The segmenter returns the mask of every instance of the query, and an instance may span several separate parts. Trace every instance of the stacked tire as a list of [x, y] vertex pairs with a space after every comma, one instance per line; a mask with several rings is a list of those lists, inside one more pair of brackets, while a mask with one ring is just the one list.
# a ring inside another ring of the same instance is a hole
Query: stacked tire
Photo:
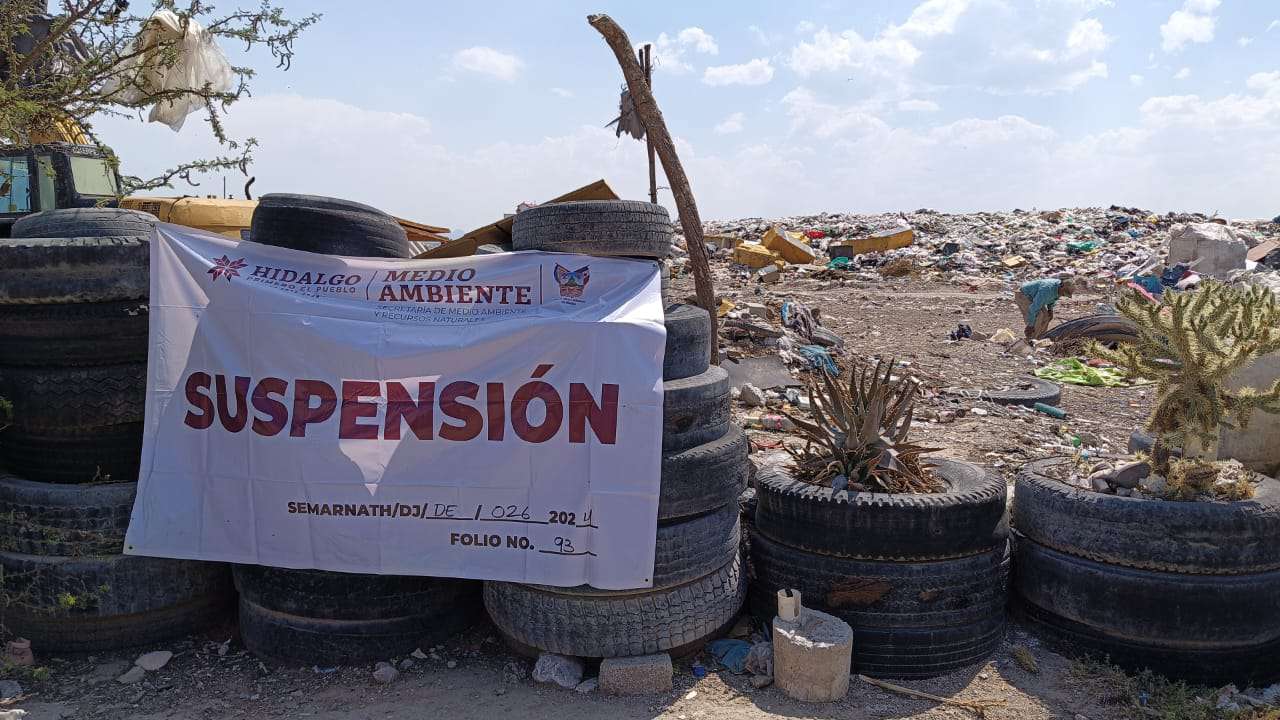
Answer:
[[[483, 599], [490, 616], [510, 644], [528, 652], [543, 651], [588, 658], [622, 657], [665, 652], [678, 656], [692, 651], [728, 628], [738, 615], [745, 598], [747, 578], [740, 549], [741, 523], [737, 499], [747, 483], [749, 466], [746, 434], [730, 424], [728, 373], [709, 364], [711, 329], [709, 313], [693, 306], [673, 305], [666, 310], [667, 347], [664, 362], [664, 401], [661, 479], [652, 588], [608, 592], [587, 586], [569, 588], [486, 581]], [[672, 235], [669, 217], [660, 206], [630, 201], [609, 201], [542, 206], [518, 213], [513, 230], [514, 249], [574, 252], [658, 260], [669, 253]]]
[[[385, 660], [442, 642], [468, 628], [480, 615], [480, 582], [432, 577], [360, 574], [239, 565], [232, 568], [239, 599], [241, 636], [247, 648], [258, 656], [285, 663], [327, 666]], [[251, 236], [255, 242], [309, 252], [361, 257], [408, 258], [413, 254], [404, 231], [393, 217], [366, 205], [333, 198], [287, 194], [264, 194], [252, 218]]]
[[226, 565], [119, 555], [134, 499], [141, 446], [147, 352], [149, 238], [156, 218], [127, 210], [90, 208], [46, 211], [16, 221], [10, 239], [0, 240], [0, 395], [12, 404], [12, 419], [0, 435], [0, 514], [0, 565], [4, 630], [26, 638], [43, 651], [88, 651], [150, 643], [200, 630], [225, 618], [232, 605], [230, 578]]
[[984, 661], [1003, 639], [1011, 550], [1005, 521], [1006, 486], [1001, 478], [970, 464], [938, 459], [934, 470], [948, 486], [944, 492], [932, 494], [891, 494], [840, 491], [799, 482], [781, 464], [762, 467], [755, 480], [756, 514], [750, 542], [754, 575], [750, 599], [752, 613], [765, 623], [776, 617], [778, 590], [798, 589], [804, 606], [827, 612], [849, 623], [853, 631], [852, 671], [874, 677], [909, 679], [933, 677]]
[[1177, 502], [1097, 493], [1070, 486], [1056, 479], [1055, 467], [1071, 463], [1067, 457], [1029, 463], [1017, 477], [1012, 518], [1018, 543], [1014, 579], [1017, 613], [1036, 631], [1064, 650], [1104, 658], [1131, 671], [1149, 669], [1175, 679], [1212, 686], [1234, 683], [1261, 687], [1280, 679], [1280, 482], [1260, 476], [1253, 498], [1231, 502]]

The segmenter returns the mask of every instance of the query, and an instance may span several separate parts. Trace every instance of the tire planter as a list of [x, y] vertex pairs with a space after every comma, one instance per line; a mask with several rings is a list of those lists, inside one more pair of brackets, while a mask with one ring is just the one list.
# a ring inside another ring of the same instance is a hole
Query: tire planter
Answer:
[[1176, 679], [1217, 686], [1228, 682], [1266, 684], [1280, 676], [1280, 482], [1263, 478], [1253, 499], [1233, 502], [1174, 502], [1094, 493], [1063, 484], [1045, 474], [1053, 464], [1071, 461], [1061, 457], [1029, 464], [1017, 478], [1012, 519], [1019, 538], [1015, 575], [1016, 610], [1031, 626], [1067, 650], [1103, 656], [1130, 670], [1150, 669]]
[[353, 664], [406, 655], [419, 647], [437, 644], [467, 629], [478, 618], [480, 585], [478, 581], [425, 577], [353, 574], [313, 570], [294, 570], [238, 564], [233, 569], [236, 587], [240, 593], [240, 626], [245, 646], [256, 655], [287, 664]]
[[669, 254], [673, 236], [671, 221], [666, 209], [660, 205], [638, 201], [610, 200], [554, 203], [532, 207], [516, 214], [512, 229], [512, 245], [515, 250], [534, 250], [595, 255], [662, 259]]
[[268, 194], [261, 197], [251, 219], [251, 238], [253, 242], [315, 253], [359, 257], [411, 258], [414, 254], [404, 230], [394, 217], [372, 207], [351, 201], [318, 196], [291, 194]]
[[663, 376], [665, 380], [678, 380], [701, 374], [709, 369], [710, 345], [710, 317], [707, 311], [694, 305], [674, 304], [667, 307], [664, 322], [667, 334], [664, 359]]
[[705, 372], [689, 377], [673, 380], [664, 380], [664, 397], [662, 450], [667, 451], [681, 451], [723, 437], [730, 430], [730, 386], [728, 372], [718, 366], [708, 368]]
[[1006, 491], [1004, 480], [973, 465], [940, 459], [935, 469], [949, 487], [944, 493], [913, 495], [839, 492], [794, 481], [780, 464], [761, 467], [755, 481], [756, 509], [751, 548], [755, 581], [751, 593], [751, 610], [760, 620], [769, 621], [776, 615], [776, 592], [783, 588], [800, 588], [804, 604], [846, 620], [855, 632], [851, 670], [877, 678], [931, 678], [983, 660], [995, 651], [1003, 637], [1011, 550], [1004, 515]]

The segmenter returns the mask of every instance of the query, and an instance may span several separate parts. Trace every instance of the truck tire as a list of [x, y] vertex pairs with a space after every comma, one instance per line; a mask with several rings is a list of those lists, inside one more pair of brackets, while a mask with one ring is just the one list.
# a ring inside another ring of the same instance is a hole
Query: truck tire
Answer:
[[711, 330], [710, 317], [707, 311], [694, 305], [674, 304], [666, 308], [664, 319], [667, 334], [663, 372], [663, 380], [677, 380], [699, 375], [709, 368]]
[[63, 368], [44, 365], [29, 367], [0, 367], [0, 394], [13, 404], [13, 425], [27, 430], [101, 427], [142, 422], [146, 391], [146, 363], [126, 363], [124, 364]]
[[749, 469], [747, 437], [741, 429], [735, 427], [719, 439], [681, 451], [663, 453], [658, 518], [660, 524], [703, 514], [733, 503], [746, 486]]
[[1104, 657], [1130, 671], [1149, 669], [1178, 680], [1217, 687], [1229, 683], [1261, 687], [1280, 679], [1280, 664], [1275, 662], [1280, 646], [1280, 570], [1232, 575], [1195, 575], [1118, 566], [1060, 552], [1020, 536], [1014, 576], [1018, 612], [1051, 641], [1067, 650]]
[[662, 259], [670, 253], [673, 234], [669, 213], [660, 205], [639, 201], [607, 200], [554, 203], [532, 207], [516, 214], [512, 230], [512, 244], [515, 250], [534, 250], [602, 256], [615, 256]]
[[359, 257], [410, 258], [414, 253], [404, 230], [394, 217], [370, 206], [341, 199], [309, 195], [276, 193], [262, 196], [252, 216], [250, 236], [253, 242], [315, 253]]
[[107, 237], [130, 238], [142, 241], [149, 240], [158, 218], [146, 212], [116, 208], [66, 208], [38, 212], [19, 219], [12, 225], [11, 238]]
[[548, 652], [587, 658], [622, 657], [667, 652], [679, 656], [726, 631], [739, 613], [745, 597], [747, 581], [741, 556], [735, 554], [732, 561], [709, 575], [678, 586], [657, 590], [639, 590], [626, 593], [610, 593], [600, 596], [559, 594], [516, 583], [484, 582], [484, 604], [499, 631], [520, 644]]
[[135, 237], [56, 237], [0, 240], [0, 305], [14, 305], [106, 302], [145, 299], [149, 296], [149, 241]]
[[1068, 458], [1054, 458], [1028, 463], [1016, 478], [1011, 524], [1026, 537], [1056, 551], [1113, 565], [1186, 574], [1232, 575], [1280, 570], [1280, 481], [1261, 477], [1252, 499], [1230, 502], [1180, 502], [1116, 496], [1074, 488], [1046, 474], [1053, 465], [1070, 462]]
[[1007, 491], [1004, 479], [977, 466], [952, 460], [936, 459], [934, 470], [948, 485], [946, 492], [893, 494], [839, 491], [794, 480], [783, 465], [775, 463], [761, 468], [755, 482], [758, 502], [754, 525], [760, 534], [776, 542], [805, 551], [841, 557], [880, 560], [920, 560], [959, 557], [984, 552], [1004, 544], [1007, 533], [1005, 514]]
[[729, 379], [727, 371], [719, 367], [710, 367], [707, 371], [691, 377], [664, 382], [663, 432], [662, 451], [680, 451], [721, 438], [728, 433], [730, 425], [729, 390]]
[[28, 639], [45, 653], [101, 651], [157, 643], [203, 630], [229, 618], [234, 596], [226, 564], [119, 555], [96, 557], [67, 557], [31, 555], [0, 551], [0, 571], [4, 577], [6, 630]]
[[906, 679], [934, 677], [987, 659], [1003, 640], [1011, 552], [1008, 541], [987, 551], [959, 558], [910, 562], [851, 559], [820, 555], [790, 548], [755, 533], [751, 540], [755, 580], [750, 590], [752, 613], [766, 623], [776, 615], [777, 591], [788, 588], [798, 589], [805, 604], [849, 622], [854, 634], [852, 671], [874, 677]]
[[91, 303], [12, 305], [0, 304], [0, 365], [32, 365], [53, 366], [108, 365], [133, 362], [145, 362], [148, 351], [148, 329], [149, 311], [147, 303], [141, 299], [111, 302]]
[[47, 483], [78, 484], [108, 482], [132, 482], [136, 480], [140, 463], [142, 440], [142, 423], [130, 423], [121, 425], [63, 430], [25, 430], [19, 427], [10, 427], [0, 431], [0, 461], [9, 468], [21, 468], [27, 479]]
[[0, 549], [28, 555], [63, 556], [108, 555], [120, 552], [136, 492], [136, 483], [109, 483], [76, 486], [34, 482], [0, 472], [0, 516], [5, 519], [0, 525]]

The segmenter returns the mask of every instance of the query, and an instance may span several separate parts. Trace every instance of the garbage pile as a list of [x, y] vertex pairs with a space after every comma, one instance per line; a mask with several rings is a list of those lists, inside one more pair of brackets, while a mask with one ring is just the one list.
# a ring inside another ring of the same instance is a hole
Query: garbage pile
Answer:
[[[872, 215], [826, 213], [773, 219], [752, 218], [704, 223], [706, 242], [713, 256], [762, 283], [780, 282], [787, 273], [837, 272], [852, 279], [872, 281], [908, 274], [970, 286], [992, 286], [1052, 275], [1108, 280], [1135, 276], [1166, 261], [1171, 231], [1178, 225], [1204, 223], [1220, 224], [1249, 248], [1267, 250], [1271, 269], [1280, 269], [1280, 225], [1271, 220], [1230, 221], [1199, 213], [1154, 214], [1144, 209], [1115, 207], [950, 214], [930, 210]], [[677, 272], [684, 263], [683, 257], [674, 259]]]

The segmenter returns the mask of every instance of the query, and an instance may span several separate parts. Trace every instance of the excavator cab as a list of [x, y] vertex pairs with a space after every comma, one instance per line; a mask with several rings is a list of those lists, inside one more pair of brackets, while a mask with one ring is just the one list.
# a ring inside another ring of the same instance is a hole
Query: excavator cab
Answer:
[[0, 146], [0, 237], [9, 237], [12, 224], [18, 219], [31, 213], [58, 208], [115, 206], [120, 195], [121, 179], [103, 151], [94, 146], [65, 143], [49, 143], [29, 146]]

